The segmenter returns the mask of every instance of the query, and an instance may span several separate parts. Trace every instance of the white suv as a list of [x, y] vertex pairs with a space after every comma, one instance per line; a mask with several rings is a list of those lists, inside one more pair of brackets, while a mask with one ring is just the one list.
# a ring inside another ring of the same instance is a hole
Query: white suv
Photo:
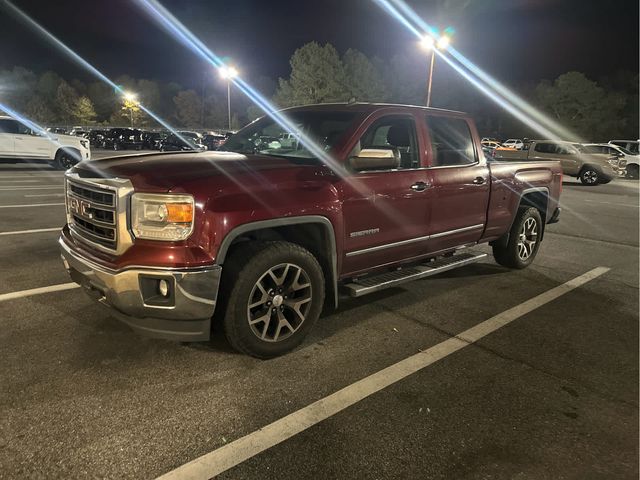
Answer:
[[8, 116], [0, 116], [0, 158], [5, 158], [31, 160], [48, 160], [54, 168], [66, 170], [80, 161], [91, 159], [89, 140], [83, 138], [66, 135], [61, 135], [43, 131], [36, 131], [13, 118]]

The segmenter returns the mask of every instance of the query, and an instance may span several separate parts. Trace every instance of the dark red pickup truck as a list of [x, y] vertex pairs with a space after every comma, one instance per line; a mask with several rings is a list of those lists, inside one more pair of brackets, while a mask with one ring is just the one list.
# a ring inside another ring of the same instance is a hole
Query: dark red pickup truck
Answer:
[[264, 359], [287, 352], [300, 344], [326, 305], [337, 306], [340, 292], [358, 296], [478, 261], [486, 256], [463, 249], [482, 243], [491, 243], [496, 262], [511, 268], [524, 268], [535, 258], [547, 224], [558, 220], [562, 175], [558, 162], [486, 162], [471, 118], [461, 113], [420, 107], [357, 103], [309, 106], [285, 110], [277, 120], [265, 116], [230, 138], [220, 152], [139, 155], [80, 163], [66, 173], [67, 222], [59, 241], [64, 262], [73, 280], [85, 287], [86, 292], [138, 332], [156, 337], [188, 341], [209, 340], [212, 324], [221, 326], [233, 348]]

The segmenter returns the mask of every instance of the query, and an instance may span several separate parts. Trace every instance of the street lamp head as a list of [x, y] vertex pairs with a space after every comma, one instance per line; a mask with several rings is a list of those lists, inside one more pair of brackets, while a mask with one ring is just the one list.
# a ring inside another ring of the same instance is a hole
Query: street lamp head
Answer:
[[137, 95], [131, 92], [125, 92], [127, 91], [123, 92], [123, 97], [128, 101], [133, 102], [137, 101]]
[[238, 73], [237, 69], [231, 66], [223, 66], [219, 69], [221, 77], [224, 79], [230, 80], [238, 76], [239, 71]]
[[435, 40], [432, 36], [428, 34], [424, 36], [420, 42], [421, 47], [425, 50], [428, 51], [432, 50], [434, 46], [435, 42]]
[[449, 36], [445, 35], [442, 35], [438, 40], [437, 45], [438, 49], [443, 50], [447, 49], [447, 48], [450, 44], [451, 41]]

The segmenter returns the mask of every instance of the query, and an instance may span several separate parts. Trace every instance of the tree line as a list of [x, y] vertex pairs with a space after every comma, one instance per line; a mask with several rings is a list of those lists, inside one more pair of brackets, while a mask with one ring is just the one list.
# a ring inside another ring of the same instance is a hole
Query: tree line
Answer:
[[[320, 45], [316, 42], [310, 42], [296, 50], [290, 60], [290, 75], [275, 82], [265, 76], [249, 80], [256, 89], [280, 107], [328, 102], [360, 101], [411, 104], [425, 104], [428, 55], [414, 52], [398, 54], [387, 60], [368, 56], [352, 48], [341, 55], [331, 44]], [[581, 137], [594, 141], [615, 138], [638, 138], [638, 73], [619, 72], [596, 81], [579, 72], [568, 72], [551, 81], [544, 80], [535, 85], [522, 85], [513, 89], [537, 108]], [[100, 125], [127, 126], [131, 120], [131, 107], [114, 88], [101, 82], [86, 82], [66, 79], [54, 72], [36, 73], [18, 66], [0, 72], [0, 94], [7, 103], [30, 118], [46, 125]], [[177, 83], [135, 78], [125, 75], [115, 79], [115, 83], [124, 89], [136, 93], [138, 101], [171, 124], [183, 128], [225, 128], [227, 124], [226, 92], [206, 87], [204, 80], [201, 89], [185, 88]], [[515, 119], [480, 92], [441, 61], [436, 67], [431, 106], [468, 112], [474, 117], [482, 135], [538, 138], [531, 127]], [[261, 111], [240, 93], [233, 90], [233, 128], [237, 128], [262, 115]], [[156, 127], [156, 122], [142, 111], [136, 109], [133, 113], [135, 126]]]

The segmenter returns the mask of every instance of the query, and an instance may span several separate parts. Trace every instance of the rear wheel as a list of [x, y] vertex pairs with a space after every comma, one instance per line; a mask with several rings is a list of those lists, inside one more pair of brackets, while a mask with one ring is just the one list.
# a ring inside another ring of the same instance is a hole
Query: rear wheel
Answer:
[[592, 186], [596, 185], [601, 182], [601, 176], [599, 172], [594, 168], [589, 166], [585, 166], [580, 173], [579, 176], [580, 181], [585, 185]]
[[631, 164], [626, 166], [626, 173], [628, 177], [634, 179], [638, 179], [639, 177], [639, 166], [636, 164]]
[[532, 263], [538, 251], [540, 243], [543, 225], [539, 211], [535, 208], [531, 207], [523, 207], [519, 209], [509, 234], [509, 238], [506, 245], [501, 245], [497, 244], [493, 246], [493, 254], [497, 263], [506, 267], [520, 269], [525, 268]]
[[239, 351], [258, 358], [271, 358], [289, 352], [301, 344], [320, 314], [324, 303], [324, 278], [322, 270], [316, 258], [308, 251], [296, 244], [279, 242], [252, 242], [238, 248], [225, 264], [223, 287], [224, 316], [223, 323], [225, 334], [232, 347]]

